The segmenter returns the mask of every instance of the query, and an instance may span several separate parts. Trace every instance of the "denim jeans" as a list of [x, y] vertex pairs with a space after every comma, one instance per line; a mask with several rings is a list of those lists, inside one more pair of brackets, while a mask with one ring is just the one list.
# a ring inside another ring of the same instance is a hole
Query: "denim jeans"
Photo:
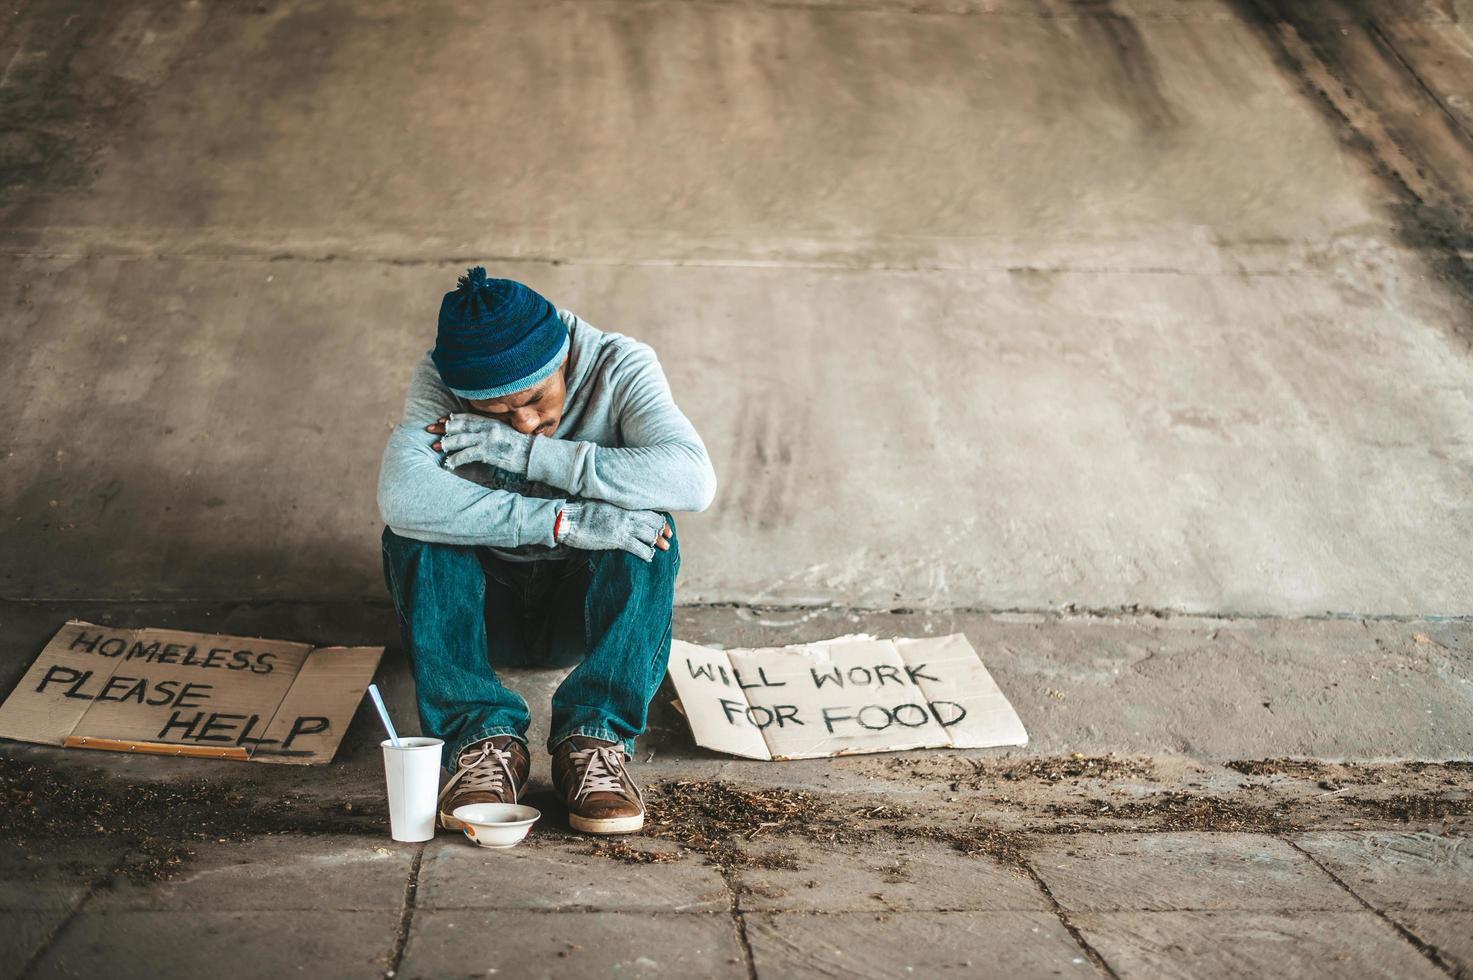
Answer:
[[525, 742], [530, 719], [525, 699], [501, 683], [493, 666], [575, 666], [554, 693], [548, 751], [571, 734], [621, 742], [628, 753], [646, 722], [647, 708], [664, 677], [671, 646], [674, 587], [680, 563], [674, 520], [665, 514], [671, 533], [669, 551], [657, 550], [649, 563], [621, 550], [572, 552], [566, 560], [506, 561], [482, 547], [433, 543], [402, 537], [386, 527], [382, 535], [384, 571], [414, 674], [422, 733], [445, 740], [444, 765], [453, 770], [460, 752], [472, 743], [494, 735], [512, 735]]

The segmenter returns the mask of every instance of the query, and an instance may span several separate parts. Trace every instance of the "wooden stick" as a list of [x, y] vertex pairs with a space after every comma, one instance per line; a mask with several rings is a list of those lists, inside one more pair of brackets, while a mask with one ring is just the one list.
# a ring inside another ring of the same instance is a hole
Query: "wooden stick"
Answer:
[[106, 751], [197, 757], [222, 758], [243, 761], [248, 761], [248, 751], [243, 747], [212, 747], [102, 738], [72, 735], [66, 738], [63, 746], [67, 748], [82, 748]]

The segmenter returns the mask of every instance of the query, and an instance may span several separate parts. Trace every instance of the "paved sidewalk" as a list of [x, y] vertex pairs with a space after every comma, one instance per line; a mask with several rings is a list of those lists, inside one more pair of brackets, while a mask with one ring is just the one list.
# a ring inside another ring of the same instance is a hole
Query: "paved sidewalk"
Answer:
[[[696, 642], [770, 646], [860, 630], [886, 636], [966, 632], [1034, 736], [1025, 749], [754, 763], [696, 750], [662, 693], [637, 756], [637, 775], [650, 788], [651, 822], [642, 835], [600, 845], [565, 830], [542, 752], [534, 756], [532, 802], [547, 813], [530, 842], [511, 853], [484, 853], [449, 833], [422, 847], [387, 840], [377, 724], [364, 706], [330, 767], [266, 766], [69, 751], [7, 743], [0, 754], [0, 901], [2, 961], [23, 977], [382, 976], [714, 977], [1015, 975], [1416, 977], [1469, 971], [1473, 959], [1473, 762], [1460, 762], [1473, 740], [1473, 634], [1465, 621], [1254, 620], [698, 607], [677, 610], [676, 634]], [[66, 603], [64, 612], [90, 621], [379, 644], [393, 636], [392, 611], [372, 604]], [[60, 621], [56, 603], [0, 602], [0, 683], [9, 688]], [[402, 654], [392, 645], [379, 677], [396, 715], [413, 727], [412, 691]], [[539, 731], [557, 671], [514, 671], [510, 680], [531, 698]]]
[[[651, 827], [611, 845], [566, 832], [546, 787], [534, 788], [533, 801], [549, 812], [530, 840], [511, 852], [488, 852], [446, 832], [419, 846], [389, 842], [370, 773], [360, 772], [365, 799], [329, 833], [309, 830], [327, 808], [299, 799], [300, 833], [282, 832], [197, 842], [179, 865], [140, 863], [137, 837], [81, 850], [73, 841], [9, 843], [0, 859], [0, 899], [7, 922], [0, 958], [30, 977], [508, 977], [1161, 976], [1440, 977], [1473, 971], [1472, 766], [1235, 763], [1236, 769], [1148, 759], [1078, 758], [982, 761], [972, 752], [849, 759], [885, 796], [794, 791], [756, 783], [683, 780], [684, 761], [639, 767], [652, 786]], [[744, 771], [757, 781], [775, 768], [747, 763]], [[725, 831], [720, 840], [700, 839], [713, 826]]]
[[[1026, 749], [755, 763], [696, 750], [662, 693], [635, 761], [650, 790], [651, 822], [644, 834], [602, 845], [568, 832], [549, 788], [545, 753], [535, 753], [531, 802], [547, 813], [532, 839], [512, 853], [487, 853], [448, 833], [421, 847], [387, 840], [376, 720], [360, 709], [332, 766], [311, 768], [73, 752], [7, 743], [0, 758], [0, 910], [4, 961], [20, 976], [199, 977], [527, 977], [1118, 976], [1440, 976], [1473, 965], [1473, 762], [1456, 762], [1473, 742], [1473, 633], [1462, 620], [1303, 620], [894, 613], [711, 607], [678, 610], [676, 633], [698, 643], [773, 645], [859, 631], [882, 635], [968, 634], [1034, 736]], [[64, 612], [87, 620], [377, 644], [393, 634], [392, 610], [365, 604], [70, 603]], [[0, 684], [10, 686], [59, 621], [54, 603], [0, 603]], [[392, 644], [378, 680], [407, 728], [415, 714], [406, 665]], [[532, 700], [539, 732], [558, 671], [518, 671], [510, 679]]]

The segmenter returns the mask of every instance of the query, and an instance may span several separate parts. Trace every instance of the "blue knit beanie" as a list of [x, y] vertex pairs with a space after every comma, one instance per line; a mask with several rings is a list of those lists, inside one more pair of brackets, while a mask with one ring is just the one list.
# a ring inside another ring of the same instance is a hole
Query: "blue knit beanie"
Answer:
[[525, 285], [509, 279], [487, 279], [484, 267], [474, 267], [458, 279], [458, 288], [445, 294], [441, 304], [436, 342], [431, 357], [444, 383], [457, 395], [466, 399], [489, 399], [531, 388], [558, 368], [569, 345], [568, 330], [549, 301]]

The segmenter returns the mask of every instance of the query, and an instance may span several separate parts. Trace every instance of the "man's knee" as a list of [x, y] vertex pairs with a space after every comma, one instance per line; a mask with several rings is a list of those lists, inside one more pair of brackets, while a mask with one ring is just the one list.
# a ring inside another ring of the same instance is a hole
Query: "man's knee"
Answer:
[[438, 581], [479, 579], [483, 573], [474, 547], [425, 541], [398, 534], [386, 525], [381, 536], [384, 571], [386, 581], [391, 590], [397, 590], [408, 582], [425, 576]]
[[426, 543], [400, 535], [387, 526], [384, 526], [381, 536], [382, 548], [389, 553], [398, 553]]
[[395, 558], [424, 555], [446, 556], [453, 555], [474, 558], [474, 549], [468, 546], [426, 541], [398, 534], [389, 527], [385, 525], [381, 537], [382, 546], [385, 553]]
[[645, 566], [648, 571], [656, 576], [667, 575], [672, 578], [678, 570], [680, 562], [680, 553], [674, 518], [669, 513], [661, 511], [671, 531], [667, 540], [668, 548], [664, 549], [655, 546], [650, 562], [643, 562], [631, 555], [637, 565]]
[[592, 561], [595, 578], [607, 577], [607, 572], [614, 571], [612, 578], [626, 580], [631, 584], [660, 583], [666, 581], [672, 586], [680, 564], [680, 551], [673, 518], [668, 513], [660, 512], [665, 516], [671, 530], [668, 549], [654, 547], [652, 556], [648, 561], [621, 548], [595, 552]]
[[[680, 555], [675, 523], [672, 515], [667, 512], [662, 512], [670, 529], [670, 535], [668, 539], [669, 549], [663, 553], [666, 557], [678, 566]], [[660, 556], [661, 552], [657, 549], [656, 558]]]

